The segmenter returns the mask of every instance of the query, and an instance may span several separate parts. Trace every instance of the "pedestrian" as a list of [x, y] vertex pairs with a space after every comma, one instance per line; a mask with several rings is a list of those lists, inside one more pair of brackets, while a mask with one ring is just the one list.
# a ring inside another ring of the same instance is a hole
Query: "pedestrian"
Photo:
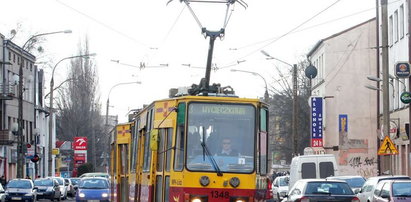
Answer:
[[6, 181], [5, 176], [4, 175], [0, 177], [0, 184], [4, 187], [5, 187], [7, 182]]

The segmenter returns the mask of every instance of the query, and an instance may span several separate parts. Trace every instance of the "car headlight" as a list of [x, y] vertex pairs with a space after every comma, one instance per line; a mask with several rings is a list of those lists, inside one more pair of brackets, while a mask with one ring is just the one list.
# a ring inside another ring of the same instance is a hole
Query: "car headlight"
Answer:
[[85, 195], [84, 193], [80, 193], [79, 196], [80, 197], [82, 198], [86, 196]]
[[108, 197], [108, 193], [102, 193], [102, 197], [105, 197], [103, 198]]

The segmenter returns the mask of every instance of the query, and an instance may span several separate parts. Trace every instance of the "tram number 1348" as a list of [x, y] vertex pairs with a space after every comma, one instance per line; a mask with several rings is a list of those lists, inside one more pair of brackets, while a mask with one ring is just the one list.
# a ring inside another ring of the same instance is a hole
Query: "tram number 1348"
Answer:
[[211, 197], [214, 198], [227, 198], [231, 197], [229, 196], [229, 192], [225, 191], [220, 191], [222, 192], [216, 191], [211, 191]]

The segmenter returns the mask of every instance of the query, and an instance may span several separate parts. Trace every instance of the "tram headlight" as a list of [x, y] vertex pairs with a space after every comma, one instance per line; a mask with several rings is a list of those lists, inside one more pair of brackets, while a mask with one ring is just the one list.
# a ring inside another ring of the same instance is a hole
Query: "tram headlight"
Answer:
[[190, 201], [193, 202], [201, 202], [203, 201], [199, 198], [194, 198]]
[[201, 176], [199, 182], [200, 180], [200, 184], [203, 186], [208, 186], [210, 182], [210, 180], [208, 176]]
[[229, 182], [231, 186], [235, 188], [239, 186], [240, 184], [240, 179], [238, 177], [234, 177], [232, 178], [231, 178]]

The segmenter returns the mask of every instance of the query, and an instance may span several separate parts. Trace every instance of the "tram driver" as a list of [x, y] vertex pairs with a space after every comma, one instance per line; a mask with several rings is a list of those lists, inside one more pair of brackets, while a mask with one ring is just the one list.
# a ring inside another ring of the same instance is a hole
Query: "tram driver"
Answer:
[[236, 149], [232, 148], [232, 142], [230, 138], [225, 137], [222, 142], [222, 146], [221, 150], [217, 153], [217, 156], [239, 156], [239, 152]]

